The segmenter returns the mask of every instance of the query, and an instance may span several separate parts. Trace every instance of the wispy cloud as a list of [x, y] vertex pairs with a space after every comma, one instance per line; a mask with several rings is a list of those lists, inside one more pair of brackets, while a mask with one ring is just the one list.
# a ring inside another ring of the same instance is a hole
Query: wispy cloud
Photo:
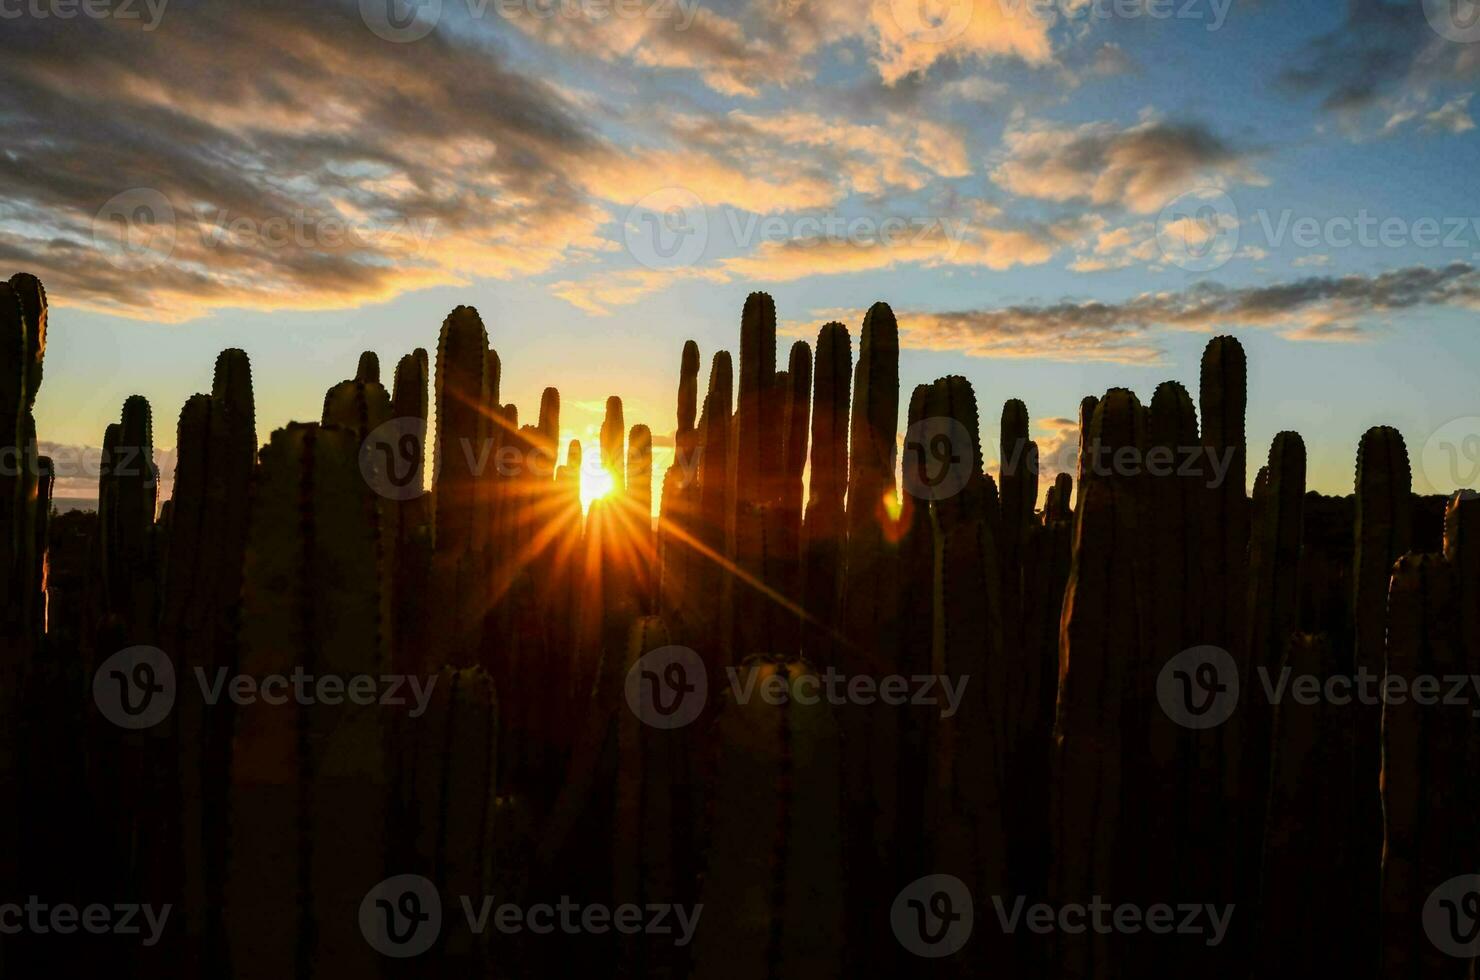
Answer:
[[[898, 311], [902, 346], [963, 353], [970, 356], [1157, 364], [1163, 356], [1162, 330], [1199, 331], [1245, 327], [1273, 328], [1291, 339], [1333, 341], [1364, 339], [1385, 315], [1425, 307], [1480, 308], [1480, 270], [1461, 262], [1442, 268], [1412, 267], [1370, 276], [1312, 277], [1274, 285], [1233, 288], [1205, 282], [1181, 291], [1143, 294], [1119, 303], [1069, 301], [1039, 306], [1024, 305], [940, 312]], [[813, 314], [826, 317], [835, 310]]]

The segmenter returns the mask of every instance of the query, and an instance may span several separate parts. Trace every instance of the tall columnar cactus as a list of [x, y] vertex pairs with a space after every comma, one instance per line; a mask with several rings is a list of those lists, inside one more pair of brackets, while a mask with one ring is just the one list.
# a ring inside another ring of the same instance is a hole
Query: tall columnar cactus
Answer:
[[848, 481], [848, 425], [852, 359], [851, 340], [845, 325], [832, 321], [821, 328], [817, 342], [812, 421], [810, 481], [803, 532], [803, 606], [807, 613], [804, 652], [816, 664], [834, 663], [835, 628], [841, 622], [842, 566], [845, 531], [845, 498]]
[[610, 396], [606, 402], [606, 410], [600, 433], [600, 443], [601, 461], [603, 467], [611, 477], [614, 495], [625, 492], [625, 469], [624, 450], [626, 431], [622, 400], [616, 396]]
[[775, 306], [769, 294], [753, 292], [747, 299], [742, 316], [737, 401], [734, 417], [733, 514], [730, 520], [730, 554], [738, 573], [731, 581], [732, 635], [736, 658], [774, 650], [780, 617], [768, 566], [770, 554], [777, 545], [781, 489], [784, 481], [785, 391], [776, 371]]
[[[1137, 553], [1141, 533], [1135, 478], [1095, 473], [1081, 487], [1070, 576], [1063, 606], [1057, 712], [1054, 736], [1054, 805], [1050, 892], [1058, 903], [1087, 902], [1095, 895], [1136, 893], [1128, 878], [1143, 850], [1127, 852], [1125, 842], [1136, 828], [1126, 826], [1125, 800], [1127, 735], [1136, 720], [1126, 710], [1137, 703], [1139, 692], [1130, 684], [1142, 654], [1144, 569]], [[1112, 936], [1087, 933], [1056, 937], [1056, 968], [1066, 976], [1114, 977], [1125, 953]], [[1137, 444], [1138, 401], [1128, 390], [1113, 389], [1097, 404], [1088, 438], [1108, 453]]]
[[1085, 396], [1081, 401], [1078, 414], [1079, 430], [1079, 440], [1077, 458], [1077, 465], [1074, 485], [1077, 493], [1074, 504], [1074, 511], [1077, 516], [1084, 491], [1086, 481], [1093, 476], [1096, 463], [1094, 457], [1095, 448], [1091, 443], [1091, 430], [1094, 413], [1099, 401], [1095, 396]]
[[[1349, 775], [1354, 744], [1354, 717], [1350, 705], [1340, 705], [1325, 697], [1310, 701], [1287, 696], [1274, 709], [1272, 748], [1253, 964], [1256, 976], [1311, 976], [1344, 962], [1351, 943], [1349, 877], [1351, 870], [1348, 838], [1339, 829], [1348, 822], [1352, 787]], [[1348, 674], [1345, 659], [1325, 635], [1290, 634], [1281, 666], [1293, 676], [1313, 676], [1323, 683]]]
[[1480, 498], [1456, 494], [1448, 503], [1445, 518], [1444, 553], [1446, 558], [1456, 570], [1456, 578], [1459, 591], [1459, 634], [1464, 650], [1480, 653]]
[[[1004, 797], [1009, 742], [1005, 720], [1010, 715], [1011, 675], [1022, 669], [1003, 648], [1003, 593], [1000, 583], [1001, 560], [994, 517], [996, 491], [984, 473], [978, 405], [970, 383], [954, 375], [934, 382], [925, 407], [927, 417], [953, 420], [966, 434], [968, 444], [950, 447], [969, 469], [969, 481], [960, 492], [934, 502], [936, 573], [933, 673], [963, 686], [960, 708], [948, 719], [943, 712], [934, 724], [935, 752], [932, 769], [931, 825], [934, 838], [934, 867], [966, 882], [973, 894], [1006, 894], [1006, 808], [1009, 802]], [[989, 933], [967, 953], [968, 962], [981, 967], [1003, 953], [998, 937]]]
[[[1251, 589], [1248, 603], [1249, 653], [1248, 676], [1242, 680], [1243, 690], [1257, 691], [1262, 671], [1271, 677], [1277, 674], [1289, 635], [1296, 628], [1299, 604], [1299, 567], [1306, 474], [1305, 445], [1297, 432], [1280, 432], [1272, 442], [1267, 469], [1267, 485], [1251, 545]], [[1265, 799], [1268, 778], [1272, 711], [1267, 699], [1252, 697], [1246, 717], [1246, 799], [1255, 801]], [[1254, 812], [1245, 823], [1251, 864], [1257, 859], [1262, 833], [1263, 812]]]
[[[360, 935], [356, 912], [369, 889], [385, 877], [388, 800], [386, 718], [380, 705], [355, 703], [299, 705], [290, 697], [285, 705], [259, 701], [238, 712], [230, 792], [231, 840], [225, 914], [234, 976], [297, 975], [378, 969], [377, 955]], [[257, 677], [294, 674], [380, 677], [388, 666], [375, 511], [358, 465], [359, 440], [349, 430], [294, 424], [276, 432], [263, 450], [245, 561], [242, 620], [242, 672]]]
[[[897, 548], [887, 527], [886, 497], [894, 492], [895, 457], [898, 405], [898, 329], [893, 313], [885, 303], [876, 303], [865, 316], [854, 380], [847, 503], [842, 642], [836, 651], [836, 663], [843, 675], [880, 675], [894, 672], [896, 657]], [[845, 745], [844, 774], [845, 863], [850, 870], [847, 918], [850, 942], [850, 969], [867, 959], [871, 938], [879, 935], [877, 923], [887, 906], [878, 870], [884, 867], [892, 832], [893, 802], [875, 796], [893, 757], [890, 718], [875, 706], [847, 705], [840, 710], [838, 718]], [[875, 757], [877, 746], [889, 746], [889, 755]]]
[[[244, 351], [231, 349], [218, 356], [211, 394], [190, 397], [181, 414], [177, 436], [171, 526], [162, 584], [160, 641], [181, 676], [199, 667], [212, 677], [219, 671], [237, 669], [237, 627], [252, 483], [257, 447], [250, 361]], [[226, 793], [233, 719], [226, 702], [211, 713], [198, 698], [183, 698], [173, 718], [182, 808], [178, 832], [186, 900], [180, 919], [208, 969], [223, 969], [224, 961], [210, 958], [211, 951], [221, 949], [219, 912], [226, 860]]]
[[435, 416], [432, 536], [435, 553], [429, 578], [433, 594], [440, 597], [431, 616], [433, 643], [453, 665], [468, 665], [475, 662], [482, 643], [487, 569], [484, 552], [491, 524], [486, 482], [488, 470], [478, 471], [479, 461], [487, 461], [492, 433], [490, 402], [497, 403], [497, 385], [488, 377], [489, 355], [486, 330], [475, 309], [459, 305], [442, 324], [435, 364]]
[[654, 575], [656, 570], [652, 515], [652, 433], [647, 425], [633, 425], [628, 435], [626, 466], [627, 476], [627, 502], [621, 511], [629, 542], [638, 604], [643, 611], [651, 613], [653, 606]]
[[730, 645], [727, 630], [729, 619], [726, 600], [726, 532], [732, 499], [729, 466], [732, 441], [732, 360], [728, 351], [719, 351], [713, 356], [701, 422], [703, 452], [699, 471], [700, 489], [700, 531], [697, 537], [703, 549], [699, 562], [698, 593], [710, 598], [694, 633], [700, 644], [698, 650], [712, 670], [712, 678], [718, 680], [718, 667], [727, 661]]
[[819, 978], [841, 976], [843, 886], [839, 840], [838, 784], [840, 733], [826, 701], [807, 695], [818, 680], [803, 662], [779, 658], [751, 658], [741, 665], [738, 683], [772, 692], [725, 704], [716, 733], [719, 749], [712, 806], [715, 822], [701, 898], [704, 911], [693, 946], [695, 976], [709, 978]]
[[788, 370], [775, 376], [783, 402], [779, 429], [783, 444], [778, 460], [777, 495], [773, 504], [774, 518], [768, 521], [766, 545], [766, 581], [778, 596], [768, 597], [767, 608], [774, 613], [769, 619], [776, 633], [772, 648], [782, 652], [795, 653], [801, 650], [801, 559], [803, 508], [803, 475], [807, 460], [809, 423], [811, 414], [812, 362], [811, 347], [804, 341], [796, 341], [789, 352]]
[[697, 429], [697, 391], [700, 354], [696, 342], [688, 340], [682, 350], [677, 405], [677, 425], [674, 438], [674, 463], [664, 474], [661, 492], [658, 537], [659, 583], [659, 610], [677, 637], [687, 640], [695, 602], [703, 601], [695, 592], [697, 563], [702, 560], [694, 548], [694, 536], [698, 528], [699, 504], [698, 466], [701, 449], [700, 433]]
[[380, 384], [380, 365], [378, 355], [372, 351], [365, 351], [360, 355], [354, 380], [358, 382], [369, 384]]
[[148, 401], [137, 395], [125, 400], [120, 424], [109, 426], [104, 440], [100, 500], [103, 583], [109, 613], [120, 633], [118, 639], [130, 643], [150, 642], [156, 635], [157, 600], [156, 559], [154, 548], [154, 523], [157, 509], [158, 471], [153, 462], [153, 437], [152, 414]]
[[[616, 903], [644, 906], [655, 903], [687, 906], [694, 901], [699, 869], [696, 836], [697, 815], [690, 786], [695, 780], [692, 733], [682, 728], [658, 728], [645, 723], [635, 711], [617, 711], [617, 759], [614, 840], [613, 892]], [[622, 940], [617, 975], [627, 977], [680, 977], [685, 949], [674, 944], [672, 936], [637, 934]], [[671, 636], [660, 618], [647, 616], [633, 623], [624, 664], [629, 673], [643, 656], [670, 645]]]
[[1480, 861], [1480, 840], [1474, 830], [1474, 813], [1480, 798], [1472, 779], [1444, 779], [1444, 773], [1472, 773], [1480, 763], [1480, 741], [1471, 703], [1454, 703], [1431, 689], [1426, 699], [1421, 679], [1473, 677], [1480, 668], [1480, 652], [1461, 645], [1456, 568], [1438, 555], [1406, 555], [1394, 566], [1389, 599], [1385, 687], [1400, 678], [1412, 696], [1386, 699], [1382, 709], [1382, 805], [1384, 837], [1381, 853], [1381, 951], [1377, 975], [1387, 980], [1471, 976], [1472, 963], [1454, 951], [1441, 948], [1434, 933], [1456, 945], [1463, 943], [1474, 912], [1466, 906], [1475, 888], [1467, 883], [1444, 894], [1441, 887], [1456, 877], [1475, 874]]
[[[1384, 671], [1384, 650], [1389, 628], [1387, 595], [1394, 562], [1409, 550], [1411, 537], [1411, 475], [1406, 446], [1398, 430], [1380, 425], [1368, 430], [1361, 438], [1356, 461], [1354, 556], [1352, 565], [1354, 634], [1352, 670], [1381, 678]], [[1382, 847], [1382, 814], [1378, 777], [1381, 765], [1380, 712], [1375, 705], [1361, 705], [1357, 710], [1353, 808], [1350, 826], [1357, 872], [1353, 887], [1359, 900], [1355, 935], [1368, 944], [1368, 963], [1376, 955], [1373, 945], [1378, 929], [1377, 915], [1380, 880], [1377, 867]]]
[[884, 670], [893, 647], [894, 549], [889, 545], [885, 527], [885, 500], [894, 493], [898, 399], [898, 329], [894, 314], [886, 303], [875, 303], [864, 318], [858, 363], [855, 368], [850, 433], [846, 522], [847, 536], [845, 559], [844, 615], [848, 633], [848, 648], [843, 660], [848, 673]]
[[1032, 521], [1037, 497], [1037, 469], [1036, 448], [1029, 437], [1029, 419], [1027, 407], [1020, 399], [1010, 399], [1003, 406], [1000, 430], [1000, 457], [1001, 533], [999, 543], [1004, 611], [1004, 639], [1008, 650], [1021, 650], [1021, 562], [1022, 542], [1028, 526]]
[[1249, 516], [1246, 489], [1245, 407], [1247, 395], [1246, 360], [1241, 344], [1233, 337], [1219, 336], [1209, 342], [1202, 357], [1200, 389], [1203, 446], [1206, 452], [1228, 460], [1227, 472], [1220, 482], [1212, 479], [1203, 535], [1204, 618], [1202, 624], [1202, 640], [1225, 647], [1242, 664], [1247, 587]]
[[435, 398], [436, 426], [434, 445], [435, 461], [435, 541], [438, 552], [453, 554], [477, 547], [481, 525], [477, 475], [469, 460], [476, 460], [489, 431], [483, 414], [490, 397], [490, 382], [486, 368], [488, 336], [476, 309], [460, 305], [449, 314], [442, 326], [436, 358]]
[[[432, 687], [422, 715], [404, 721], [401, 768], [402, 776], [400, 810], [406, 821], [397, 845], [407, 853], [393, 853], [393, 871], [418, 873], [432, 882], [446, 904], [460, 896], [507, 895], [496, 886], [495, 839], [499, 726], [499, 705], [492, 679], [480, 668], [456, 669], [449, 667], [425, 679]], [[480, 938], [467, 929], [448, 926], [431, 958], [445, 969], [458, 968], [476, 973], [486, 968], [487, 934]]]
[[48, 316], [46, 292], [36, 277], [21, 273], [0, 284], [0, 380], [0, 594], [6, 596], [0, 609], [0, 634], [9, 650], [22, 656], [39, 643], [42, 622], [33, 617], [40, 602], [41, 579], [35, 574], [42, 558], [35, 549], [38, 526], [47, 516], [39, 507], [40, 468], [37, 457], [33, 408], [41, 382]]

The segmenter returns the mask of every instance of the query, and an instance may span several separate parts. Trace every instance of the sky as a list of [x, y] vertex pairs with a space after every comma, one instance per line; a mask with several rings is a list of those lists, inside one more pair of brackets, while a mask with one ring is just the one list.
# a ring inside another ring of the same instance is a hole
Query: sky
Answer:
[[836, 318], [857, 338], [863, 314], [877, 300], [890, 302], [901, 324], [901, 391], [950, 373], [973, 382], [991, 445], [1002, 401], [1022, 398], [1047, 461], [1063, 460], [1080, 398], [1122, 385], [1148, 402], [1158, 382], [1177, 379], [1196, 395], [1200, 351], [1213, 334], [1233, 333], [1248, 351], [1250, 480], [1277, 430], [1305, 436], [1312, 489], [1349, 494], [1360, 433], [1381, 423], [1406, 434], [1418, 491], [1447, 491], [1480, 475], [1480, 334], [1480, 210], [1473, 195], [1480, 148], [1471, 102], [1480, 77], [1480, 9], [1470, 0], [1294, 2], [1259, 0], [426, 0], [0, 0], [0, 270], [35, 272], [47, 285], [53, 313], [37, 420], [43, 448], [75, 461], [57, 495], [86, 496], [94, 482], [84, 464], [131, 393], [154, 405], [157, 446], [168, 451], [185, 398], [209, 386], [215, 353], [238, 346], [252, 355], [260, 439], [290, 420], [316, 420], [327, 387], [352, 375], [360, 350], [378, 351], [385, 375], [413, 347], [434, 350], [441, 319], [460, 303], [477, 307], [503, 360], [503, 394], [529, 423], [547, 384], [562, 391], [564, 435], [592, 445], [607, 395], [623, 396], [626, 420], [672, 435], [681, 345], [737, 351], [741, 307], [752, 289], [775, 296], [785, 348]]

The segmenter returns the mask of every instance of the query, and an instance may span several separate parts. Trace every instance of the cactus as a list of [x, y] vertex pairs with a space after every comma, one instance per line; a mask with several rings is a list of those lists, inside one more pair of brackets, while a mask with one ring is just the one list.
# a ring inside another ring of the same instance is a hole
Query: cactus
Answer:
[[435, 541], [438, 552], [456, 554], [476, 546], [481, 530], [476, 476], [468, 462], [469, 456], [475, 458], [489, 432], [481, 411], [491, 396], [496, 403], [496, 382], [490, 385], [485, 363], [487, 356], [487, 333], [475, 309], [461, 305], [453, 310], [443, 323], [436, 358], [435, 408], [436, 412], [435, 452]]
[[851, 340], [845, 325], [833, 321], [820, 328], [817, 345], [810, 467], [810, 485], [804, 522], [803, 561], [803, 605], [808, 615], [804, 651], [815, 663], [828, 664], [835, 662], [833, 629], [841, 621], [842, 565], [845, 534], [845, 497], [848, 480], [848, 423], [850, 380], [852, 372]]
[[[1051, 826], [1053, 863], [1050, 891], [1057, 903], [1088, 902], [1093, 895], [1134, 894], [1126, 879], [1135, 859], [1121, 849], [1135, 828], [1127, 827], [1121, 799], [1127, 782], [1126, 759], [1136, 747], [1126, 742], [1143, 692], [1134, 688], [1144, 625], [1144, 568], [1137, 554], [1140, 537], [1136, 476], [1093, 474], [1082, 487], [1075, 527], [1072, 567], [1064, 601], [1060, 649], [1059, 691], [1054, 732], [1054, 806]], [[1056, 936], [1055, 965], [1066, 976], [1114, 976], [1125, 954], [1117, 937], [1086, 934]], [[1103, 453], [1138, 444], [1139, 405], [1133, 393], [1113, 388], [1096, 405], [1089, 440]]]
[[700, 355], [697, 343], [687, 340], [682, 350], [677, 405], [677, 427], [674, 438], [674, 463], [665, 473], [662, 481], [658, 535], [659, 591], [658, 609], [676, 636], [687, 641], [691, 623], [696, 617], [695, 606], [703, 601], [696, 591], [702, 557], [696, 549], [700, 504], [698, 469], [702, 447], [697, 423], [697, 387]]
[[[1394, 563], [1409, 549], [1411, 476], [1406, 448], [1398, 430], [1382, 426], [1369, 429], [1362, 437], [1357, 453], [1355, 499], [1355, 551], [1352, 565], [1354, 636], [1352, 670], [1380, 677], [1384, 674], [1384, 647], [1389, 630], [1387, 593]], [[1349, 825], [1357, 871], [1354, 879], [1359, 941], [1368, 943], [1367, 962], [1373, 961], [1379, 926], [1376, 916], [1381, 885], [1378, 866], [1382, 847], [1382, 812], [1378, 778], [1381, 766], [1380, 711], [1375, 705], [1361, 705], [1357, 710], [1353, 779], [1354, 797]]]
[[[1305, 445], [1297, 432], [1282, 432], [1276, 435], [1270, 449], [1264, 498], [1251, 545], [1251, 588], [1248, 602], [1249, 652], [1248, 676], [1241, 681], [1242, 689], [1253, 693], [1261, 682], [1261, 673], [1276, 676], [1290, 634], [1296, 628], [1299, 599], [1299, 563], [1306, 470]], [[1270, 766], [1272, 711], [1267, 699], [1251, 696], [1245, 721], [1246, 731], [1245, 799], [1258, 802], [1266, 798]], [[1257, 810], [1244, 822], [1251, 865], [1258, 861], [1264, 814]]]
[[[1348, 820], [1352, 786], [1349, 777], [1355, 735], [1351, 707], [1323, 698], [1309, 704], [1288, 696], [1274, 708], [1272, 752], [1255, 949], [1256, 976], [1313, 975], [1341, 961], [1351, 943], [1347, 884], [1351, 870], [1349, 840], [1335, 830]], [[1281, 665], [1295, 676], [1313, 676], [1324, 682], [1347, 674], [1344, 659], [1326, 636], [1297, 633], [1289, 636]]]
[[[816, 678], [803, 661], [755, 657], [742, 664], [737, 683], [758, 693], [746, 700], [727, 703], [721, 713], [717, 735], [719, 750], [712, 807], [716, 823], [700, 900], [705, 910], [693, 945], [695, 975], [716, 980], [733, 977], [823, 978], [841, 976], [842, 925], [838, 916], [843, 904], [838, 801], [840, 733], [826, 702], [794, 697]], [[769, 698], [760, 695], [763, 685], [773, 688]]]
[[378, 356], [374, 351], [366, 351], [360, 355], [354, 380], [366, 384], [380, 384], [380, 366]]
[[136, 395], [125, 400], [120, 424], [110, 425], [105, 435], [99, 499], [100, 509], [103, 585], [107, 608], [125, 643], [150, 643], [156, 636], [157, 586], [154, 573], [155, 563], [154, 525], [157, 507], [158, 472], [153, 462], [152, 412], [146, 399]]
[[[296, 705], [291, 698], [280, 706], [261, 701], [239, 711], [230, 789], [231, 862], [226, 889], [226, 918], [234, 976], [289, 975], [376, 968], [377, 955], [360, 935], [356, 917], [362, 897], [386, 875], [384, 829], [388, 811], [386, 720], [379, 705]], [[291, 675], [297, 666], [309, 675], [380, 676], [388, 665], [373, 495], [360, 476], [356, 434], [339, 428], [295, 424], [274, 433], [262, 456], [244, 568], [241, 670], [250, 676]]]
[[[690, 733], [683, 728], [663, 729], [645, 724], [636, 711], [619, 710], [617, 721], [617, 757], [613, 881], [615, 902], [645, 906], [649, 903], [688, 904], [694, 900], [693, 883], [697, 880], [696, 813], [691, 804], [690, 783], [693, 778]], [[617, 975], [649, 978], [681, 976], [683, 951], [668, 936], [639, 934], [622, 939]], [[661, 619], [647, 616], [632, 624], [624, 666], [629, 673], [643, 656], [670, 644], [670, 636]]]
[[[211, 395], [195, 395], [186, 402], [179, 421], [169, 538], [162, 583], [160, 638], [181, 676], [198, 667], [214, 678], [219, 670], [235, 671], [238, 659], [236, 634], [253, 470], [257, 448], [250, 362], [243, 351], [232, 349], [218, 356]], [[209, 712], [198, 698], [182, 698], [173, 720], [182, 811], [179, 834], [186, 901], [181, 918], [203, 957], [221, 949], [219, 912], [226, 857], [226, 797], [232, 727], [229, 702]], [[224, 962], [215, 958], [206, 969], [224, 970]]]
[[[479, 896], [500, 893], [495, 880], [495, 825], [499, 721], [499, 706], [493, 682], [480, 668], [455, 669], [447, 666], [427, 680], [433, 685], [423, 715], [405, 720], [401, 811], [405, 814], [404, 840], [410, 845], [398, 867], [426, 876], [449, 903], [458, 895]], [[479, 938], [463, 928], [447, 928], [433, 955], [442, 970], [485, 971], [487, 934]]]
[[[1418, 679], [1472, 677], [1480, 666], [1480, 651], [1460, 645], [1458, 590], [1454, 567], [1439, 555], [1407, 555], [1400, 558], [1394, 566], [1389, 597], [1385, 683], [1402, 677], [1410, 697], [1386, 699], [1382, 709], [1382, 754], [1381, 787], [1384, 838], [1381, 853], [1381, 951], [1377, 975], [1383, 978], [1469, 977], [1472, 964], [1439, 947], [1425, 932], [1437, 925], [1426, 915], [1426, 904], [1441, 885], [1459, 875], [1474, 874], [1480, 857], [1472, 820], [1479, 797], [1468, 779], [1452, 783], [1435, 777], [1438, 772], [1473, 772], [1480, 763], [1480, 742], [1470, 704], [1449, 703], [1435, 690], [1426, 704]], [[1455, 933], [1444, 938], [1460, 941], [1460, 931], [1450, 924]]]

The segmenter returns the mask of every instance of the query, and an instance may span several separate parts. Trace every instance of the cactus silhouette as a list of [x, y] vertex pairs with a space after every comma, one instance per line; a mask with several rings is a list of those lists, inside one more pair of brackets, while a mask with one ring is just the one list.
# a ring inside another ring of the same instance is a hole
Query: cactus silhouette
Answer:
[[[177, 910], [157, 951], [19, 941], [0, 947], [6, 976], [109, 969], [121, 976], [511, 976], [812, 977], [875, 973], [1071, 977], [1209, 975], [1465, 976], [1469, 965], [1431, 943], [1434, 890], [1480, 861], [1474, 818], [1480, 739], [1470, 705], [1294, 696], [1368, 674], [1376, 682], [1480, 674], [1480, 499], [1415, 496], [1403, 436], [1381, 425], [1361, 437], [1352, 496], [1307, 493], [1306, 445], [1296, 432], [1279, 432], [1248, 492], [1248, 357], [1231, 336], [1206, 344], [1198, 393], [1164, 381], [1146, 403], [1124, 387], [1079, 402], [1078, 460], [1041, 473], [1027, 400], [1005, 399], [996, 433], [983, 426], [979, 388], [960, 375], [911, 386], [901, 427], [900, 324], [882, 302], [852, 325], [831, 321], [778, 356], [777, 304], [763, 292], [744, 299], [737, 356], [682, 343], [672, 423], [644, 418], [614, 393], [589, 440], [562, 443], [562, 392], [509, 376], [476, 309], [458, 305], [442, 322], [436, 349], [399, 354], [385, 382], [374, 351], [327, 391], [318, 421], [282, 427], [259, 448], [252, 377], [273, 370], [233, 348], [219, 355], [210, 392], [189, 396], [177, 417], [172, 498], [161, 502], [150, 402], [133, 395], [104, 435], [96, 514], [49, 514], [55, 469], [39, 452], [34, 414], [49, 321], [44, 288], [23, 273], [0, 285], [0, 458], [0, 620], [0, 785], [26, 804], [6, 809], [0, 880], [172, 904]], [[1142, 907], [1190, 902], [1237, 908], [1224, 938], [1089, 930], [1003, 933], [991, 902], [1089, 903], [1096, 899]], [[476, 913], [488, 906], [704, 907], [691, 946], [660, 930], [580, 929], [569, 937], [464, 928], [463, 897]], [[399, 873], [425, 876], [443, 899], [440, 938], [418, 959], [386, 960], [360, 934], [360, 908], [372, 886]], [[146, 643], [170, 655], [178, 694], [166, 719], [142, 733], [114, 727], [89, 688], [104, 658]], [[970, 942], [932, 964], [895, 942], [893, 904], [909, 884], [934, 873], [960, 878], [977, 902]], [[1213, 646], [1234, 666], [1241, 694], [1225, 721], [1197, 728], [1163, 694], [1174, 657]], [[398, 682], [414, 707], [345, 698], [205, 699], [198, 687], [292, 675]], [[650, 653], [701, 661], [706, 696], [672, 729], [645, 723], [638, 697]], [[922, 431], [951, 484], [917, 481]], [[898, 679], [929, 682], [937, 702], [884, 698]], [[541, 392], [520, 423], [510, 392]]]

